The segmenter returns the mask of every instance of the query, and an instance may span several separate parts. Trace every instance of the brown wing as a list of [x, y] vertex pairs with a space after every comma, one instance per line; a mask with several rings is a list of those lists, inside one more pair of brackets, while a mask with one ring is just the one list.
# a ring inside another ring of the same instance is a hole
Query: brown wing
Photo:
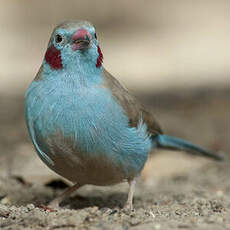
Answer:
[[134, 96], [133, 96], [122, 86], [120, 82], [113, 77], [109, 72], [104, 69], [103, 70], [102, 74], [104, 78], [104, 85], [105, 87], [110, 89], [114, 97], [116, 98], [123, 108], [126, 114], [129, 118], [130, 126], [135, 127], [137, 127], [141, 117], [148, 128], [148, 131], [151, 135], [155, 135], [161, 133], [162, 133], [162, 131], [159, 125], [155, 119], [154, 119], [153, 115], [144, 108], [144, 106], [139, 103]]

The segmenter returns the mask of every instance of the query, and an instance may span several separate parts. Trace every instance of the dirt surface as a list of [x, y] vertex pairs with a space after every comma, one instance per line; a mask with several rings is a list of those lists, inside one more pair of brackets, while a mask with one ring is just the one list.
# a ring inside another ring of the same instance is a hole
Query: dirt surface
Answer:
[[[125, 230], [168, 229], [230, 229], [230, 168], [227, 162], [223, 164], [177, 152], [164, 151], [153, 153], [137, 185], [134, 202], [135, 211], [128, 212], [121, 209], [126, 199], [127, 184], [122, 184], [110, 187], [104, 187], [86, 186], [79, 190], [76, 194], [65, 201], [59, 211], [53, 212], [39, 208], [40, 203], [46, 203], [58, 195], [68, 184], [48, 169], [37, 157], [30, 142], [24, 122], [23, 107], [24, 100], [22, 95], [11, 97], [0, 96], [1, 107], [0, 116], [0, 228], [5, 230], [14, 229], [105, 229]], [[167, 133], [186, 138], [194, 142], [220, 152], [225, 151], [227, 158], [230, 148], [229, 136], [230, 132], [229, 122], [230, 112], [230, 95], [229, 90], [201, 90], [199, 91], [191, 91], [153, 95], [141, 95], [149, 107], [154, 109], [157, 118]]]

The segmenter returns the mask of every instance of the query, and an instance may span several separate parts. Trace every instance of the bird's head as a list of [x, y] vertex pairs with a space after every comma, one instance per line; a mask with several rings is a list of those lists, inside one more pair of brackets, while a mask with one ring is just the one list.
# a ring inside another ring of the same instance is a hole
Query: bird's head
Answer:
[[100, 69], [102, 65], [103, 57], [101, 50], [98, 44], [97, 38], [94, 26], [90, 23], [86, 21], [69, 21], [61, 24], [56, 27], [53, 32], [51, 36], [45, 56], [44, 63], [49, 66], [53, 70], [59, 70], [71, 68], [78, 68], [91, 67], [95, 68]]

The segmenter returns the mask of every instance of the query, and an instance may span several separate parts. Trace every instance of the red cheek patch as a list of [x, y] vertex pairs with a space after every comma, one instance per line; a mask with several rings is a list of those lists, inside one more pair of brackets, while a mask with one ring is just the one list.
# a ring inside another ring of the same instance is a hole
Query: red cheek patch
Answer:
[[52, 44], [47, 50], [45, 56], [45, 61], [49, 64], [51, 68], [56, 70], [58, 69], [62, 69], [63, 65], [62, 64], [61, 54], [60, 50], [56, 49]]
[[98, 54], [99, 55], [97, 59], [96, 67], [99, 68], [102, 66], [103, 59], [103, 55], [99, 46], [97, 46]]

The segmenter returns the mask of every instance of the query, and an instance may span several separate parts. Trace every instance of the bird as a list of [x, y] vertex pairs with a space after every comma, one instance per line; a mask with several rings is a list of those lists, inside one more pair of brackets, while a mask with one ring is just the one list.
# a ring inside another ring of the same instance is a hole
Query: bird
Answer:
[[136, 180], [140, 174], [149, 156], [152, 149], [168, 149], [179, 150], [211, 158], [218, 161], [224, 160], [221, 156], [202, 148], [183, 139], [165, 134], [151, 112], [143, 105], [117, 80], [103, 67], [103, 56], [93, 24], [87, 21], [75, 20], [61, 22], [55, 27], [51, 35], [43, 61], [38, 72], [26, 92], [25, 107], [25, 119], [32, 142], [38, 155], [45, 164], [56, 173], [71, 181], [73, 185], [49, 203], [48, 207], [58, 209], [61, 202], [82, 186], [87, 185], [107, 186], [127, 181], [129, 185], [128, 198], [123, 208], [133, 210], [133, 199]]

